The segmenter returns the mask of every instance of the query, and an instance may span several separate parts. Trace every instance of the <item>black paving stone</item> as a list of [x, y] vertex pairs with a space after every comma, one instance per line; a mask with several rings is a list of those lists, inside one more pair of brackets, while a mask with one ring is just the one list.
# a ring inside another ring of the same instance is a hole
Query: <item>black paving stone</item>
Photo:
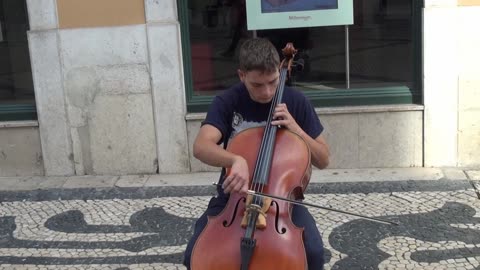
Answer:
[[[398, 222], [399, 226], [388, 225], [368, 220], [356, 219], [339, 225], [330, 233], [328, 241], [335, 250], [347, 255], [333, 265], [331, 269], [378, 269], [378, 265], [390, 256], [378, 248], [378, 243], [383, 239], [394, 236], [408, 237], [428, 242], [457, 241], [475, 245], [480, 244], [480, 231], [473, 229], [463, 229], [450, 226], [450, 224], [480, 224], [480, 218], [473, 216], [477, 213], [473, 207], [452, 201], [438, 209], [425, 213], [384, 216], [378, 218]], [[141, 232], [151, 234], [123, 241], [92, 241], [88, 242], [70, 241], [38, 241], [18, 239], [13, 236], [17, 226], [14, 216], [0, 216], [0, 248], [74, 249], [121, 249], [133, 252], [139, 252], [154, 247], [177, 246], [186, 244], [191, 234], [195, 219], [183, 218], [168, 213], [161, 207], [147, 207], [132, 214], [129, 220], [129, 225], [93, 225], [87, 223], [83, 213], [78, 210], [70, 210], [51, 216], [43, 225], [54, 232], [92, 234]], [[0, 202], [79, 200], [144, 199], [175, 197], [210, 196], [215, 195], [215, 188], [210, 186], [189, 186], [184, 187], [104, 188], [57, 189], [26, 191], [0, 191]], [[436, 192], [461, 191], [473, 189], [469, 181], [433, 180], [431, 181], [399, 181], [377, 182], [335, 183], [313, 183], [308, 186], [307, 194], [357, 194], [405, 192], [411, 191], [422, 192]], [[180, 251], [172, 254], [82, 258], [28, 257], [0, 256], [0, 264], [22, 265], [26, 264], [45, 265], [118, 264], [181, 263], [183, 255]], [[480, 247], [432, 251], [412, 251], [411, 258], [417, 262], [436, 263], [443, 260], [465, 258], [480, 254]], [[331, 250], [325, 250], [326, 263], [332, 260]], [[127, 270], [128, 266], [116, 270]]]
[[[449, 241], [458, 241], [470, 244], [480, 243], [480, 231], [472, 229], [463, 229], [450, 226], [450, 224], [476, 224], [480, 223], [480, 218], [474, 216], [476, 211], [468, 205], [452, 202], [446, 204], [441, 208], [428, 213], [424, 213], [394, 216], [384, 216], [382, 219], [400, 221], [400, 226], [393, 226], [374, 222], [367, 220], [356, 220], [342, 224], [334, 229], [330, 235], [329, 241], [333, 248], [349, 256], [337, 262], [331, 269], [351, 269], [359, 264], [374, 269], [384, 260], [390, 256], [379, 249], [377, 244], [383, 239], [393, 236], [403, 236], [430, 242]], [[418, 251], [412, 252], [412, 259], [418, 262], [438, 262], [442, 260], [468, 257], [470, 249], [459, 249], [450, 252], [440, 253], [429, 251]]]

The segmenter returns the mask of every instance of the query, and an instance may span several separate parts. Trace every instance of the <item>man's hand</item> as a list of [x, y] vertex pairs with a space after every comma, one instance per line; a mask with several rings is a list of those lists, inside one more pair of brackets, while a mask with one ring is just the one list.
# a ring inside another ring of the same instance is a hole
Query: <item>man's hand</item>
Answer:
[[322, 169], [328, 166], [329, 162], [329, 156], [330, 154], [328, 146], [325, 140], [321, 134], [316, 138], [312, 138], [306, 133], [303, 130], [296, 122], [289, 112], [287, 108], [286, 104], [280, 104], [275, 108], [274, 115], [274, 121], [270, 124], [284, 126], [304, 139], [308, 146], [309, 146], [312, 157], [312, 164], [318, 168]]
[[249, 176], [249, 172], [248, 165], [245, 159], [240, 156], [236, 156], [230, 170], [230, 173], [225, 179], [222, 186], [225, 193], [235, 192], [239, 192], [243, 194], [246, 194], [248, 190]]
[[301, 134], [302, 130], [295, 120], [289, 112], [287, 107], [286, 104], [282, 103], [276, 106], [275, 110], [273, 115], [275, 120], [270, 124], [275, 125], [277, 125], [282, 126], [297, 134]]

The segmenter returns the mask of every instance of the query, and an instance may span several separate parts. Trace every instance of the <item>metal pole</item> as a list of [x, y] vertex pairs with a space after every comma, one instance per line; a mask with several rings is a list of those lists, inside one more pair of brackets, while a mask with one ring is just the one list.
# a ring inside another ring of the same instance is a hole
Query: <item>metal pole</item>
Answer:
[[253, 30], [253, 38], [257, 38], [257, 31], [255, 30]]
[[350, 63], [349, 44], [349, 26], [347, 25], [345, 25], [345, 60], [346, 78], [346, 88], [349, 89], [350, 89]]

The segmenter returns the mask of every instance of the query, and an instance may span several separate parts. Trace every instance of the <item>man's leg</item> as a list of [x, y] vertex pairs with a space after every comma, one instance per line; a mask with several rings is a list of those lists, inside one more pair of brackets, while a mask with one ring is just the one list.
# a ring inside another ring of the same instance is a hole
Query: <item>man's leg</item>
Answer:
[[304, 228], [304, 241], [308, 265], [308, 270], [323, 270], [325, 261], [324, 256], [324, 252], [323, 243], [320, 232], [316, 226], [316, 223], [312, 216], [304, 206], [294, 205], [292, 212], [292, 221], [296, 226]]
[[190, 268], [190, 261], [193, 248], [200, 234], [205, 227], [208, 221], [208, 216], [215, 216], [219, 214], [223, 209], [226, 205], [227, 199], [221, 198], [213, 197], [210, 201], [206, 210], [202, 216], [196, 221], [193, 234], [187, 246], [185, 251], [183, 264], [187, 267], [187, 270], [191, 269]]

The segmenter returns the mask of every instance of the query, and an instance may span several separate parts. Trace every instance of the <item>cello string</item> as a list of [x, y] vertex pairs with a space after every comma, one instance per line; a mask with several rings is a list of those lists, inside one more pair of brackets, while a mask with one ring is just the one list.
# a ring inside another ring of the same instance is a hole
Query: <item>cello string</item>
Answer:
[[[260, 146], [259, 151], [254, 170], [253, 177], [251, 184], [251, 189], [256, 191], [260, 191], [259, 187], [258, 176], [260, 172], [261, 167], [262, 169], [263, 158], [265, 155], [265, 148], [266, 148], [268, 132], [270, 128], [268, 124], [265, 127]], [[272, 115], [272, 105], [270, 108], [267, 124], [270, 119], [270, 115]], [[277, 93], [276, 91], [274, 98], [276, 98]]]
[[[276, 105], [278, 101], [279, 90], [280, 84], [279, 84], [272, 100], [272, 103], [270, 107], [269, 113], [265, 127], [263, 136], [254, 172], [253, 176], [253, 180], [251, 184], [251, 189], [257, 191], [263, 191], [263, 186], [261, 181], [256, 181], [262, 179], [257, 179], [259, 174], [260, 174], [260, 170], [264, 169], [264, 165], [265, 161], [264, 158], [268, 152], [266, 151], [269, 144], [269, 139], [268, 137], [271, 132], [272, 126], [268, 124], [273, 120], [273, 115]], [[280, 72], [280, 82], [282, 79], [282, 72]]]
[[[259, 166], [255, 169], [262, 170], [269, 170], [268, 166], [268, 157], [272, 154], [271, 149], [272, 141], [272, 133], [275, 133], [275, 127], [270, 124], [273, 120], [273, 116], [275, 109], [276, 105], [278, 104], [281, 92], [281, 86], [284, 78], [282, 69], [280, 71], [280, 82], [277, 87], [277, 91], [275, 93], [271, 103], [270, 110], [265, 128], [264, 135], [264, 139], [262, 143], [259, 155]], [[269, 179], [256, 179], [261, 181], [255, 182], [255, 189], [253, 190], [259, 191], [263, 191], [265, 186], [263, 183]], [[267, 173], [266, 171], [261, 171], [263, 172], [259, 174], [264, 178]]]
[[[270, 124], [273, 120], [273, 117], [276, 106], [281, 102], [283, 95], [284, 86], [286, 81], [286, 78], [288, 67], [286, 67], [286, 60], [285, 58], [280, 69], [279, 83], [276, 91], [273, 98], [263, 135], [259, 153], [256, 161], [256, 165], [254, 170], [253, 179], [250, 186], [251, 190], [259, 192], [263, 192], [265, 187], [265, 183], [268, 182], [268, 179], [258, 179], [260, 173], [261, 177], [269, 178], [269, 174], [273, 157], [273, 150], [275, 142], [276, 136], [277, 127]], [[257, 198], [259, 201], [259, 198], [254, 196], [255, 202], [258, 205]]]
[[[266, 146], [268, 142], [268, 135], [270, 131], [271, 127], [267, 124], [270, 120], [273, 113], [274, 107], [272, 106], [271, 105], [268, 118], [267, 123], [265, 127], [257, 159], [255, 169], [254, 168], [253, 180], [251, 184], [253, 190], [258, 191], [263, 190], [261, 189], [260, 188], [261, 184], [258, 178], [260, 171], [265, 166], [263, 166], [265, 154]], [[278, 93], [278, 91], [276, 91], [274, 98], [275, 100]]]
[[[273, 162], [273, 151], [275, 143], [277, 127], [270, 124], [273, 119], [273, 113], [276, 107], [281, 101], [283, 96], [283, 92], [286, 79], [287, 69], [283, 67], [280, 71], [280, 79], [278, 87], [271, 105], [271, 112], [269, 116], [269, 122], [267, 123], [268, 131], [268, 139], [267, 137], [268, 142], [264, 151], [265, 156], [270, 158], [270, 164], [264, 164], [263, 169], [270, 171], [271, 167], [271, 163]], [[266, 186], [262, 184], [259, 188], [260, 191], [263, 192], [265, 187]], [[266, 183], [269, 179], [265, 179]], [[263, 161], [266, 162], [268, 161]]]

